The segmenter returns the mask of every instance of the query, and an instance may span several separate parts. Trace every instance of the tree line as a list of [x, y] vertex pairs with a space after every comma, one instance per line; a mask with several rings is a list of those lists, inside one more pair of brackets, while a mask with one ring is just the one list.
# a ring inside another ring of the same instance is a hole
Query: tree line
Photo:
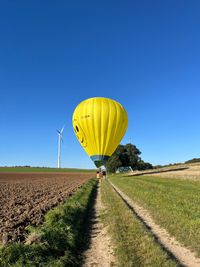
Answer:
[[185, 164], [192, 163], [199, 163], [200, 162], [200, 158], [193, 158], [193, 159], [186, 161], [185, 160]]
[[134, 145], [130, 143], [129, 143], [125, 145], [120, 144], [117, 148], [113, 154], [109, 159], [106, 165], [107, 171], [111, 173], [115, 173], [119, 168], [121, 169], [131, 167], [132, 170], [143, 170], [152, 169], [153, 167], [150, 163], [146, 162], [143, 161], [140, 156], [141, 155], [141, 151]]

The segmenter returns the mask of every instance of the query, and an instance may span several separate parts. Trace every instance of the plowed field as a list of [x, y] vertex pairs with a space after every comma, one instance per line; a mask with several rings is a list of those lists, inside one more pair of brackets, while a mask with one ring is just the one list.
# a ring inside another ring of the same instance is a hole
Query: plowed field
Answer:
[[45, 212], [65, 200], [77, 190], [81, 185], [94, 176], [94, 173], [76, 173], [71, 173], [0, 173], [0, 240], [3, 244], [16, 241], [24, 241], [27, 233], [26, 228], [29, 225], [40, 225], [43, 221]]

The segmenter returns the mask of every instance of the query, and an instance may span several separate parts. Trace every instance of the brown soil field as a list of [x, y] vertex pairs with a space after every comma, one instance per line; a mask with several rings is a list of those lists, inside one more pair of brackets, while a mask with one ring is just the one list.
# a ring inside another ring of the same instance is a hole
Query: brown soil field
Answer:
[[19, 241], [22, 242], [25, 240], [27, 233], [26, 227], [29, 225], [37, 226], [43, 222], [46, 211], [64, 201], [70, 196], [84, 183], [96, 175], [93, 173], [78, 173], [72, 172], [74, 173], [0, 173], [0, 243], [7, 243]]

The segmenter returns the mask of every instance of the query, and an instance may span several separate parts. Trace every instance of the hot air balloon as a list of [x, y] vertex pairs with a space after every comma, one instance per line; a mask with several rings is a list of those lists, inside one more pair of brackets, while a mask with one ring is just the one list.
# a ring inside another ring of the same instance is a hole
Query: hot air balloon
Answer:
[[83, 101], [78, 105], [74, 111], [72, 119], [73, 127], [75, 133], [80, 143], [90, 157], [95, 163], [96, 167], [105, 166], [108, 159], [113, 153], [119, 144], [124, 135], [127, 128], [128, 122], [128, 117], [126, 112], [122, 105], [114, 100], [108, 98], [98, 97], [93, 97], [95, 98], [90, 98]]

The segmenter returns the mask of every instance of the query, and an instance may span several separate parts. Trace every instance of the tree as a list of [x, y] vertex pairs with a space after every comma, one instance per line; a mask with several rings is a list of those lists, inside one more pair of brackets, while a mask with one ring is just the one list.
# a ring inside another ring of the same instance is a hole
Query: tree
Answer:
[[138, 156], [142, 154], [141, 153], [139, 149], [134, 145], [130, 143], [129, 143], [125, 145], [119, 145], [116, 150], [113, 154], [109, 159], [106, 166], [108, 172], [115, 173], [118, 168], [121, 167], [129, 167], [129, 166], [134, 170], [141, 170], [148, 169], [152, 168], [152, 165], [149, 163], [145, 163], [144, 161], [140, 160], [142, 159]]
[[118, 155], [117, 154], [113, 154], [109, 159], [106, 165], [106, 167], [107, 171], [111, 173], [115, 173], [118, 168], [122, 166], [122, 164], [120, 160]]
[[134, 145], [130, 143], [129, 143], [124, 146], [126, 151], [127, 159], [127, 166], [131, 166], [132, 169], [137, 169], [138, 162], [142, 160], [141, 159], [139, 156], [141, 153], [139, 149]]
[[137, 170], [146, 170], [154, 168], [153, 167], [150, 163], [146, 162], [145, 162], [142, 160], [138, 162], [137, 166]]
[[185, 160], [185, 164], [192, 163], [196, 163], [200, 162], [200, 158], [193, 158], [193, 159], [186, 161]]

